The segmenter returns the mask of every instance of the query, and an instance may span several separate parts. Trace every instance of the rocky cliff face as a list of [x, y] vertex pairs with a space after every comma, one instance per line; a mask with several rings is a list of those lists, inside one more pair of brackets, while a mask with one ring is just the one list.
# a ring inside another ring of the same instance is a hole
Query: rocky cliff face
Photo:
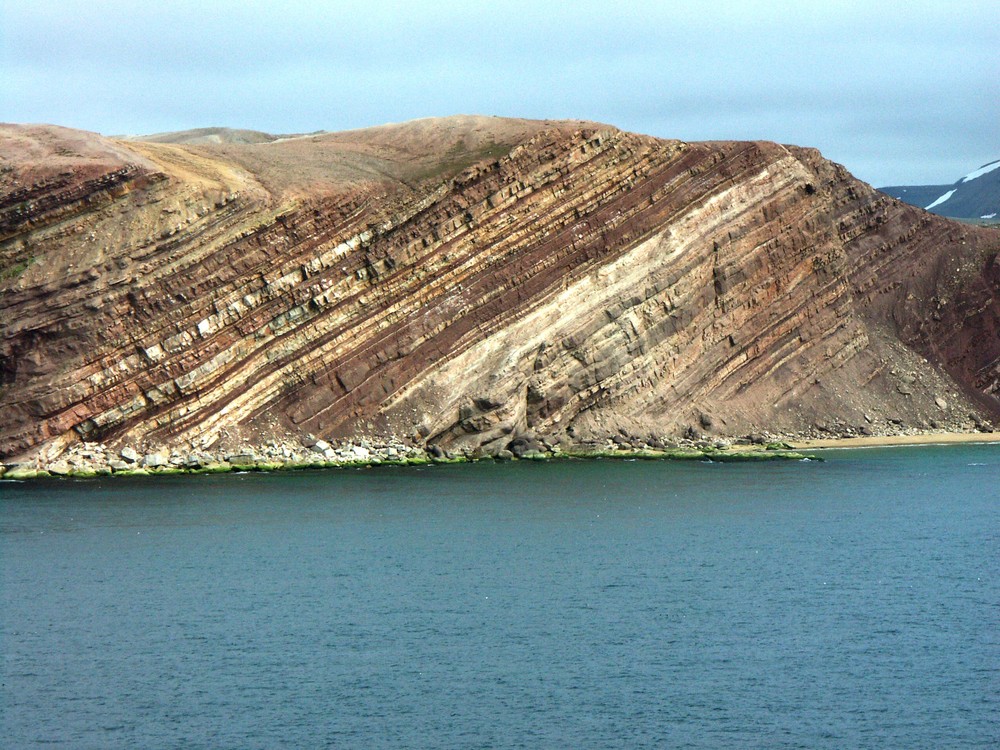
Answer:
[[0, 456], [17, 458], [78, 441], [203, 447], [299, 436], [390, 436], [457, 449], [496, 451], [520, 435], [579, 443], [619, 435], [650, 441], [686, 434], [889, 432], [933, 426], [963, 428], [1000, 418], [1000, 232], [949, 222], [879, 194], [812, 150], [762, 143], [685, 143], [644, 137], [589, 123], [447, 118], [360, 131], [249, 143], [124, 142], [52, 127], [4, 126], [0, 130], [0, 378]]

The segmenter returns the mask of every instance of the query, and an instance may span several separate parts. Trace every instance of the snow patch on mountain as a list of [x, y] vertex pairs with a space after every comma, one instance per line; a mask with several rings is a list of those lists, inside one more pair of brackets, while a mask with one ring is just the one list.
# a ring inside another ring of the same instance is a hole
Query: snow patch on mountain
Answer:
[[943, 203], [949, 199], [955, 194], [956, 190], [953, 189], [948, 191], [933, 202], [925, 207], [925, 210], [929, 210]]
[[961, 181], [963, 183], [968, 182], [984, 175], [1000, 167], [1000, 160], [986, 165], [985, 165], [963, 177]]

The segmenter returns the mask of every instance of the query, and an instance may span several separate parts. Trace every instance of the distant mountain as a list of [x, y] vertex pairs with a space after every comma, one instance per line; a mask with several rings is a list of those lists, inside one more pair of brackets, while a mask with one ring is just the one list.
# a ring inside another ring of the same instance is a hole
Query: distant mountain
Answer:
[[961, 219], [984, 220], [996, 220], [1000, 214], [1000, 159], [986, 164], [966, 175], [952, 185], [896, 186], [879, 188], [880, 191], [912, 205], [920, 207], [942, 216]]
[[[187, 145], [224, 144], [238, 144], [242, 145], [271, 143], [276, 141], [302, 137], [302, 134], [288, 134], [276, 135], [259, 131], [218, 127], [210, 127], [181, 131], [135, 136], [127, 136], [123, 139], [156, 143], [163, 143]], [[315, 135], [324, 131], [317, 131], [308, 135]]]

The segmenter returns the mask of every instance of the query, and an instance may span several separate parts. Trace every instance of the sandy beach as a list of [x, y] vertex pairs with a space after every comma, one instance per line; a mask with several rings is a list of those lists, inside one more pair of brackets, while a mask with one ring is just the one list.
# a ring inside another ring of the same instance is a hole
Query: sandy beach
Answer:
[[803, 450], [827, 448], [850, 448], [883, 447], [938, 444], [977, 443], [1000, 443], [1000, 431], [991, 433], [927, 433], [915, 435], [883, 436], [870, 436], [850, 438], [839, 438], [800, 440], [788, 440], [787, 443], [797, 450]]

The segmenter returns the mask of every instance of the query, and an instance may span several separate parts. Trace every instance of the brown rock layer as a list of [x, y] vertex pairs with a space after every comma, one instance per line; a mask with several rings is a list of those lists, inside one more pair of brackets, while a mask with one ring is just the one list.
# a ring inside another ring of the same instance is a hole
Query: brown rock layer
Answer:
[[163, 446], [263, 440], [272, 435], [401, 435], [457, 447], [499, 449], [520, 433], [579, 441], [624, 434], [646, 438], [701, 432], [732, 436], [754, 431], [877, 430], [963, 425], [1000, 418], [1000, 233], [938, 218], [877, 193], [812, 150], [762, 143], [682, 143], [634, 135], [596, 124], [453, 118], [254, 144], [185, 145], [115, 141], [64, 129], [5, 126], [0, 131], [0, 288], [3, 312], [0, 348], [0, 455], [14, 458], [81, 439]]

